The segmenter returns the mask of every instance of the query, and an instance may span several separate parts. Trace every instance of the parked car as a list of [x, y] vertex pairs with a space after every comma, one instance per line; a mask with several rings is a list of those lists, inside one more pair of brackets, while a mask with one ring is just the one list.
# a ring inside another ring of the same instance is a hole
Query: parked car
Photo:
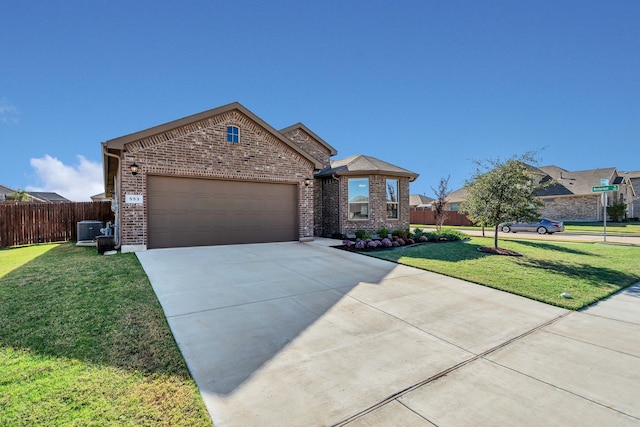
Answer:
[[551, 234], [564, 231], [564, 224], [560, 221], [556, 221], [544, 218], [541, 218], [539, 221], [527, 223], [521, 222], [509, 222], [498, 225], [500, 230], [505, 233], [513, 232], [514, 233], [522, 231], [525, 232], [536, 232], [539, 234]]

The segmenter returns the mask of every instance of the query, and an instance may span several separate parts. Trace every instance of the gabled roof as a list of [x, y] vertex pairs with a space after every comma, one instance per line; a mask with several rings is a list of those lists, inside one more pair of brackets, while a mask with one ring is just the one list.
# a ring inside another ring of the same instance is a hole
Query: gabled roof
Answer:
[[67, 202], [71, 201], [58, 194], [54, 192], [27, 192], [33, 198], [45, 202], [50, 203]]
[[467, 195], [467, 187], [463, 187], [450, 193], [447, 197], [447, 203], [459, 204], [465, 200]]
[[315, 139], [319, 143], [329, 150], [331, 156], [337, 155], [337, 150], [317, 135], [302, 123], [299, 122], [286, 128], [280, 130], [279, 133], [285, 134], [292, 131], [297, 129], [301, 129]]
[[639, 171], [621, 172], [621, 174], [625, 176], [629, 179], [635, 179], [640, 178], [640, 169]]
[[314, 176], [321, 177], [335, 175], [339, 176], [350, 175], [362, 175], [369, 174], [386, 175], [404, 177], [408, 177], [412, 182], [419, 176], [418, 174], [373, 157], [359, 154], [344, 159], [332, 161], [330, 167], [322, 170]]
[[591, 187], [601, 185], [601, 179], [606, 179], [612, 182], [617, 175], [615, 167], [607, 168], [602, 168], [575, 172], [571, 172], [556, 166], [546, 166], [537, 168], [547, 174], [546, 180], [554, 179], [554, 183], [540, 192], [539, 196], [585, 195], [593, 195]]
[[176, 120], [144, 130], [103, 142], [103, 159], [104, 181], [106, 193], [111, 194], [113, 191], [113, 179], [117, 165], [117, 161], [106, 154], [109, 150], [118, 152], [123, 150], [126, 144], [147, 138], [162, 135], [168, 140], [173, 139], [171, 131], [226, 113], [236, 110], [250, 119], [263, 128], [281, 142], [312, 163], [315, 169], [319, 169], [324, 166], [316, 159], [259, 117], [238, 102], [235, 102]]
[[409, 205], [412, 206], [428, 205], [428, 204], [432, 203], [435, 199], [432, 198], [424, 195], [418, 194], [411, 194], [410, 196]]
[[165, 133], [174, 129], [195, 123], [230, 111], [237, 110], [249, 118], [268, 131], [283, 143], [313, 163], [318, 168], [323, 167], [315, 159], [267, 123], [238, 102], [234, 102], [229, 104], [176, 120], [144, 130], [117, 138], [104, 142], [104, 146], [111, 149], [123, 149], [125, 144], [156, 135]]
[[15, 190], [10, 188], [2, 185], [0, 185], [0, 194], [11, 194], [15, 192], [17, 191]]

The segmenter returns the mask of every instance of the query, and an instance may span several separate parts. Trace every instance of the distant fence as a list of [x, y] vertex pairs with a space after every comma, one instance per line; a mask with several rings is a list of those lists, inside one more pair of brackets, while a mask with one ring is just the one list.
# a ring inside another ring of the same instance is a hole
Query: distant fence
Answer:
[[85, 220], [114, 221], [114, 216], [110, 202], [92, 202], [68, 203], [12, 203], [0, 204], [0, 246], [4, 247], [30, 244], [66, 241], [77, 241], [77, 222]]
[[[435, 225], [436, 223], [434, 212], [431, 208], [410, 208], [410, 223], [413, 224]], [[443, 225], [463, 226], [474, 225], [467, 217], [467, 216], [457, 211], [447, 211], [447, 217]]]

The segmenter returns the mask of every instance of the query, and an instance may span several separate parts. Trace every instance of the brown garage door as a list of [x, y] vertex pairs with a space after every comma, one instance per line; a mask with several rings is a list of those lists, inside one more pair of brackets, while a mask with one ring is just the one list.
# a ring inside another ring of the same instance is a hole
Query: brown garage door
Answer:
[[148, 248], [177, 247], [287, 241], [298, 239], [297, 224], [297, 185], [283, 184], [155, 176], [149, 176], [147, 184], [148, 196]]

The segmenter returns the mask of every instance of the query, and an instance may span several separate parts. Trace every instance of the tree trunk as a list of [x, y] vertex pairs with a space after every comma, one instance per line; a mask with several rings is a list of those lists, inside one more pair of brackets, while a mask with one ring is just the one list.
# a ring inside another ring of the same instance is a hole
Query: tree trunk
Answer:
[[494, 248], [497, 249], [498, 249], [498, 224], [495, 225], [494, 234]]

